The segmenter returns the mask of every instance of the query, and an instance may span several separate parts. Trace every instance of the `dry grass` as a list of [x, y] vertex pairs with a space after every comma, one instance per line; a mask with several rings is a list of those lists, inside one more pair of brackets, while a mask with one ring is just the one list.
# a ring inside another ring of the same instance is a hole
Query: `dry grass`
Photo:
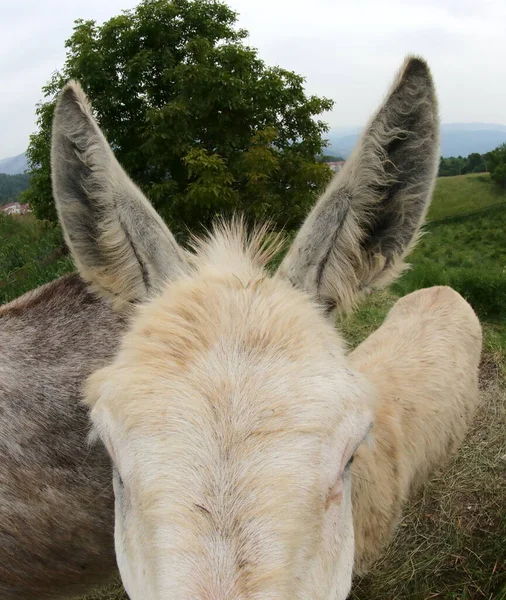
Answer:
[[128, 600], [128, 597], [124, 591], [122, 586], [120, 583], [116, 583], [107, 588], [103, 590], [99, 590], [95, 593], [81, 600]]

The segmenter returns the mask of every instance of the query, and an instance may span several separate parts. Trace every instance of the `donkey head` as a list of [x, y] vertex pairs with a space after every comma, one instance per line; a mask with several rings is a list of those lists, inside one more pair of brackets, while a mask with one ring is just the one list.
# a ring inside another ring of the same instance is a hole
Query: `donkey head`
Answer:
[[134, 304], [130, 328], [113, 363], [91, 376], [85, 396], [97, 434], [111, 456], [116, 506], [115, 539], [118, 564], [127, 591], [132, 599], [231, 600], [343, 600], [350, 590], [354, 551], [349, 467], [354, 452], [371, 427], [373, 391], [363, 378], [348, 368], [343, 343], [325, 314], [329, 308], [349, 308], [362, 292], [384, 285], [403, 270], [403, 259], [418, 236], [430, 199], [438, 162], [438, 120], [435, 94], [428, 66], [419, 58], [407, 58], [387, 97], [363, 133], [355, 151], [309, 215], [277, 272], [272, 277], [264, 269], [274, 250], [264, 245], [265, 230], [247, 236], [239, 222], [221, 226], [189, 254], [183, 251], [143, 195], [122, 170], [94, 120], [84, 94], [75, 82], [63, 89], [55, 111], [52, 157], [54, 195], [66, 238], [82, 276], [121, 312]]

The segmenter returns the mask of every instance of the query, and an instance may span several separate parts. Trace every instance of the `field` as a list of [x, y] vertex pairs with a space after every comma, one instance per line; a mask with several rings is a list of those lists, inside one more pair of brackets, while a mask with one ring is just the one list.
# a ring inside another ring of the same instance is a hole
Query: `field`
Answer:
[[451, 177], [442, 177], [438, 179], [428, 219], [439, 219], [467, 213], [482, 209], [492, 205], [506, 202], [506, 196], [504, 192], [494, 186], [490, 180], [489, 174], [481, 174], [463, 175]]
[[0, 212], [0, 289], [0, 304], [8, 302], [27, 291], [54, 279], [74, 268], [71, 259], [59, 252], [64, 243], [60, 230], [37, 221], [32, 215], [4, 217]]
[[[380, 325], [387, 311], [397, 298], [416, 289], [440, 284], [451, 285], [468, 300], [479, 315], [485, 331], [485, 349], [481, 372], [482, 404], [473, 427], [456, 459], [432, 480], [407, 508], [396, 538], [370, 576], [355, 583], [351, 598], [355, 600], [428, 600], [433, 598], [453, 600], [506, 600], [506, 227], [506, 193], [499, 193], [485, 174], [439, 178], [424, 235], [410, 259], [413, 268], [388, 290], [372, 295], [353, 316], [341, 318], [338, 325], [352, 348]], [[0, 302], [4, 302], [71, 269], [69, 257], [54, 251], [63, 245], [60, 234], [28, 217], [17, 219], [0, 217], [0, 239], [4, 240], [0, 249]], [[120, 586], [91, 597], [86, 600], [119, 600], [124, 598]]]

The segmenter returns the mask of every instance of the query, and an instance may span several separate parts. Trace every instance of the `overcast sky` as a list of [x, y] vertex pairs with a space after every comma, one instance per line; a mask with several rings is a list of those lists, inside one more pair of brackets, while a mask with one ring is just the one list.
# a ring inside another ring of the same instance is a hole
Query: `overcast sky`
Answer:
[[[506, 52], [506, 0], [229, 0], [228, 4], [240, 13], [240, 25], [250, 31], [249, 44], [259, 48], [261, 57], [270, 65], [277, 64], [307, 77], [307, 91], [333, 98], [336, 102], [335, 109], [325, 117], [332, 126], [358, 126], [364, 123], [385, 92], [388, 84], [407, 53], [422, 54], [428, 61], [433, 71], [440, 100], [442, 122], [481, 122], [506, 124], [506, 74], [504, 63]], [[41, 88], [52, 72], [62, 66], [65, 55], [64, 42], [71, 34], [73, 21], [78, 18], [91, 18], [101, 22], [138, 3], [134, 0], [3, 0], [0, 6], [0, 159], [23, 152], [35, 127], [34, 114], [35, 104], [42, 99]]]

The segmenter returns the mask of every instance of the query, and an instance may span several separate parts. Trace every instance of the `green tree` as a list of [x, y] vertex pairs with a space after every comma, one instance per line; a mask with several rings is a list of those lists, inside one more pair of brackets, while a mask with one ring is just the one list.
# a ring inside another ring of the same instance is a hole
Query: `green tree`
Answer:
[[467, 158], [467, 160], [464, 171], [466, 173], [481, 173], [487, 170], [484, 158], [481, 154], [477, 153], [471, 153]]
[[27, 174], [18, 174], [12, 175], [0, 173], [0, 206], [18, 199], [19, 195], [28, 188], [28, 183], [29, 179]]
[[453, 176], [461, 174], [464, 163], [464, 159], [461, 157], [449, 157], [447, 158], [441, 157], [440, 162], [439, 172], [439, 176]]
[[342, 157], [340, 156], [324, 155], [326, 154], [319, 156], [318, 159], [321, 162], [326, 162], [324, 163], [333, 162], [340, 162], [346, 160]]
[[228, 214], [235, 210], [243, 211], [251, 219], [272, 218], [275, 224], [291, 227], [298, 224], [319, 191], [325, 186], [331, 175], [327, 166], [316, 161], [326, 144], [322, 136], [329, 129], [317, 116], [333, 107], [332, 100], [305, 95], [303, 77], [281, 68], [266, 66], [255, 50], [243, 44], [248, 32], [236, 28], [237, 14], [218, 0], [144, 0], [134, 10], [125, 12], [100, 26], [93, 21], [76, 21], [72, 37], [66, 42], [67, 54], [63, 69], [55, 74], [43, 89], [46, 100], [37, 107], [38, 131], [31, 138], [28, 155], [31, 172], [31, 185], [26, 197], [39, 217], [56, 220], [50, 185], [50, 133], [56, 94], [70, 77], [78, 79], [91, 99], [98, 119], [120, 162], [176, 232], [208, 225], [217, 214]]
[[506, 144], [502, 144], [501, 146], [486, 154], [487, 167], [491, 175], [491, 179], [501, 187], [506, 187]]
[[481, 173], [487, 171], [487, 166], [485, 156], [478, 153], [471, 153], [467, 158], [460, 157], [440, 157], [439, 176], [452, 176], [471, 173]]

